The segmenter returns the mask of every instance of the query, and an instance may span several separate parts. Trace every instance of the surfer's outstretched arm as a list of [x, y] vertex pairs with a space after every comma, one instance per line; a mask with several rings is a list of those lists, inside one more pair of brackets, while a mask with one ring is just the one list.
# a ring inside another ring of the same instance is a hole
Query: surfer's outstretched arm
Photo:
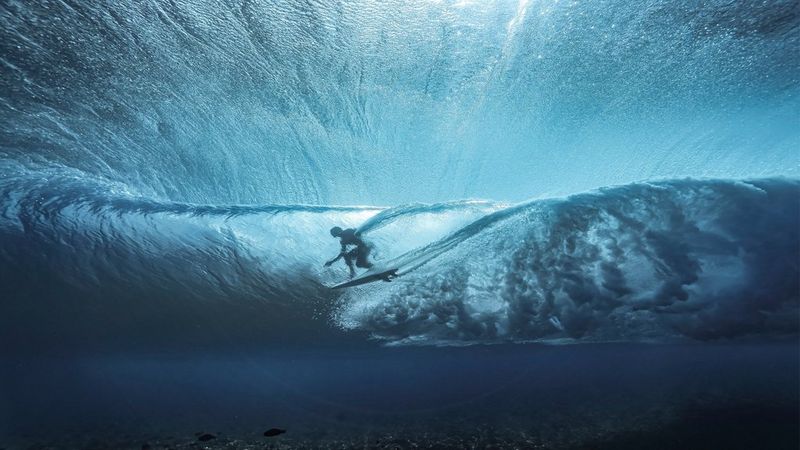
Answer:
[[341, 247], [340, 253], [333, 259], [325, 263], [325, 267], [328, 267], [340, 259], [345, 256], [347, 248], [345, 244], [342, 244]]
[[335, 258], [329, 261], [328, 261], [324, 264], [327, 268], [328, 267], [340, 259], [344, 256], [345, 252], [340, 252]]

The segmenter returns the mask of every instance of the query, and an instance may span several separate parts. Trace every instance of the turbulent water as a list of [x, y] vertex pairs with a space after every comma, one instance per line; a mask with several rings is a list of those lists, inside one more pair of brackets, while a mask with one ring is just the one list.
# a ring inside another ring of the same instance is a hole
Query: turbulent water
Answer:
[[[800, 11], [796, 2], [598, 3], [525, 1], [305, 2], [295, 1], [95, 2], [43, 1], [0, 4], [0, 89], [0, 277], [4, 293], [1, 324], [4, 349], [136, 342], [145, 344], [205, 339], [262, 343], [291, 331], [295, 337], [336, 329], [354, 331], [391, 344], [465, 344], [491, 342], [664, 341], [678, 339], [777, 338], [798, 333], [798, 145]], [[346, 277], [345, 269], [320, 265], [338, 251], [327, 231], [333, 225], [360, 227], [380, 267], [404, 264], [404, 276], [394, 282], [334, 293], [326, 288]], [[476, 197], [501, 201], [451, 200]]]
[[[798, 448], [800, 299], [800, 6], [796, 0], [384, 0], [0, 0], [0, 448], [248, 448], [727, 448]], [[328, 231], [334, 226], [357, 228], [372, 250], [373, 272], [397, 268], [398, 279], [345, 289], [330, 289], [348, 278], [346, 265], [323, 266], [341, 250]]]
[[[44, 339], [57, 346], [77, 332], [92, 340], [127, 333], [129, 341], [145, 330], [168, 341], [187, 335], [181, 321], [232, 337], [246, 328], [259, 335], [290, 319], [299, 330], [326, 325], [320, 315], [342, 328], [360, 330], [391, 343], [458, 344], [511, 341], [580, 342], [629, 340], [664, 342], [675, 338], [708, 339], [749, 337], [776, 338], [798, 334], [799, 280], [800, 182], [786, 179], [681, 181], [634, 184], [556, 199], [537, 200], [513, 206], [473, 201], [381, 209], [368, 207], [259, 206], [218, 207], [154, 202], [84, 185], [82, 180], [56, 179], [3, 182], [1, 277], [12, 301], [5, 303], [2, 327], [7, 346]], [[403, 267], [404, 275], [392, 283], [379, 283], [341, 293], [326, 288], [346, 276], [345, 268], [327, 269], [320, 264], [339, 250], [326, 231], [330, 224], [361, 225], [362, 236], [376, 248], [374, 258], [379, 267]], [[68, 328], [65, 333], [43, 334], [36, 326], [50, 321]]]

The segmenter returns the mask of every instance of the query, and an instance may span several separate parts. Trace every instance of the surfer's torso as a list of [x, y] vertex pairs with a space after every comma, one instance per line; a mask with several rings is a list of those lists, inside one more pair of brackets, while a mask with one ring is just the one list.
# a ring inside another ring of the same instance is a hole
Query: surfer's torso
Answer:
[[351, 228], [343, 230], [340, 236], [339, 236], [342, 247], [344, 249], [348, 246], [352, 246], [361, 247], [366, 245], [357, 234], [355, 229]]

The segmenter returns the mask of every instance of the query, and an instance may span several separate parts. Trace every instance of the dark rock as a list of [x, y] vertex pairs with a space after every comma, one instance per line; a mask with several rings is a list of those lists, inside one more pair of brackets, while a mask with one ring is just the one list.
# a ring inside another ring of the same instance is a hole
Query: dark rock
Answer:
[[286, 431], [287, 430], [283, 429], [272, 428], [264, 432], [264, 436], [268, 437], [272, 437], [277, 436], [281, 434], [286, 433]]
[[153, 448], [147, 443], [143, 443], [141, 447], [141, 450], [150, 450]]
[[216, 438], [217, 437], [211, 434], [207, 433], [205, 434], [203, 434], [200, 436], [198, 438], [199, 441], [206, 442]]

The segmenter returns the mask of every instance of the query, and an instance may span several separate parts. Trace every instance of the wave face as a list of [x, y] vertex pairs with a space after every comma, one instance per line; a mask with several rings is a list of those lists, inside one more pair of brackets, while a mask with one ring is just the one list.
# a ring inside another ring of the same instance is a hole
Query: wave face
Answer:
[[[800, 8], [794, 0], [676, 2], [667, 0], [590, 2], [431, 0], [349, 1], [263, 0], [133, 1], [0, 1], [0, 350], [58, 349], [264, 344], [367, 335], [390, 344], [461, 344], [508, 341], [570, 342], [773, 337], [797, 334], [798, 210], [800, 77]], [[404, 276], [394, 282], [335, 293], [326, 287], [347, 277], [344, 266], [322, 267], [339, 249], [327, 231], [334, 225], [361, 228], [380, 266], [404, 263]], [[466, 200], [489, 197], [513, 203]]]
[[673, 339], [709, 339], [797, 335], [800, 309], [800, 276], [798, 254], [800, 247], [800, 182], [781, 180], [757, 180], [745, 182], [685, 180], [623, 186], [556, 200], [536, 201], [490, 214], [416, 253], [436, 255], [421, 267], [390, 284], [381, 283], [348, 292], [337, 320], [346, 328], [367, 330], [375, 337], [391, 343], [468, 344], [477, 342], [536, 341], [543, 342], [648, 341], [662, 342]]
[[795, 0], [675, 2], [668, 0], [597, 2], [429, 0], [375, 1], [236, 0], [91, 2], [42, 0], [0, 3], [0, 156], [39, 171], [65, 167], [117, 183], [148, 197], [201, 204], [396, 204], [421, 201], [438, 202], [473, 196], [520, 201], [542, 194], [561, 195], [652, 178], [800, 176], [796, 150], [800, 145], [796, 114], [800, 105], [799, 10]]
[[[622, 186], [559, 199], [539, 200], [514, 206], [473, 201], [383, 209], [368, 207], [260, 206], [216, 207], [148, 201], [119, 192], [109, 195], [111, 187], [61, 175], [44, 179], [30, 177], [1, 182], [0, 277], [6, 296], [0, 317], [5, 352], [24, 345], [44, 348], [137, 345], [147, 348], [169, 345], [256, 345], [318, 338], [331, 330], [330, 322], [392, 344], [464, 345], [473, 343], [539, 341], [543, 342], [662, 341], [675, 339], [772, 338], [797, 335], [800, 291], [797, 253], [800, 246], [800, 181], [774, 178], [746, 181], [686, 180]], [[418, 261], [417, 268], [391, 283], [377, 283], [339, 293], [325, 287], [347, 277], [343, 265], [325, 269], [320, 264], [338, 252], [337, 243], [327, 233], [332, 224], [361, 227], [366, 239], [376, 247], [376, 263], [389, 265], [408, 260]]]
[[383, 261], [440, 238], [502, 206], [488, 202], [470, 201], [428, 205], [417, 204], [395, 208], [283, 205], [218, 207], [156, 201], [131, 195], [123, 186], [110, 185], [75, 174], [18, 171], [15, 177], [0, 180], [0, 281], [6, 297], [0, 306], [3, 350], [16, 351], [29, 344], [38, 350], [66, 347], [141, 346], [145, 350], [164, 345], [259, 345], [284, 342], [317, 341], [332, 329], [326, 320], [335, 297], [327, 286], [344, 280], [348, 271], [341, 265], [327, 270], [321, 263], [339, 253], [339, 243], [328, 234], [332, 225], [355, 227], [364, 224], [366, 239], [377, 248], [372, 256]]

